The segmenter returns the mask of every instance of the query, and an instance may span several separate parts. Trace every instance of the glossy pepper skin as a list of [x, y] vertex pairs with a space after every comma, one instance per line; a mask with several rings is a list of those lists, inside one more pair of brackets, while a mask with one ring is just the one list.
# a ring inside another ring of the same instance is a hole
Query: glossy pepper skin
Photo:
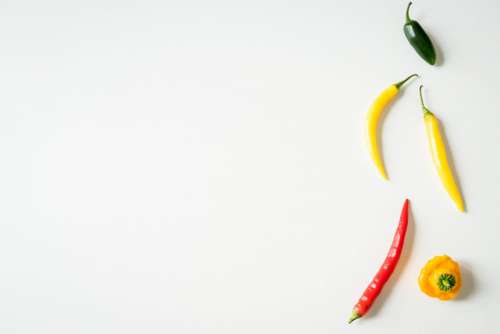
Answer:
[[362, 296], [354, 307], [352, 313], [349, 323], [365, 315], [368, 311], [395, 269], [401, 255], [403, 248], [408, 225], [408, 214], [409, 202], [407, 198], [404, 203], [399, 222], [394, 238], [386, 258], [384, 262], [375, 276], [363, 293]]
[[366, 116], [368, 148], [372, 160], [384, 179], [388, 179], [384, 164], [381, 155], [378, 134], [379, 123], [386, 108], [395, 98], [403, 84], [412, 78], [419, 75], [415, 74], [412, 74], [405, 79], [397, 83], [391, 85], [380, 94], [372, 104]]
[[440, 256], [437, 256], [428, 261], [421, 271], [418, 280], [419, 286], [422, 292], [431, 297], [440, 299], [441, 300], [449, 300], [454, 298], [458, 293], [461, 287], [461, 275], [458, 263], [454, 261], [447, 255]]
[[443, 185], [459, 211], [463, 212], [465, 211], [464, 204], [460, 191], [448, 161], [446, 147], [440, 130], [439, 121], [436, 117], [424, 104], [422, 96], [422, 90], [423, 86], [420, 86], [419, 91], [421, 104], [424, 114], [424, 121], [425, 127], [433, 162]]
[[418, 22], [411, 19], [409, 15], [409, 10], [412, 3], [411, 1], [408, 5], [406, 12], [406, 22], [404, 25], [404, 33], [409, 42], [415, 50], [425, 61], [431, 65], [435, 65], [436, 61], [436, 53], [433, 45], [430, 39], [427, 34]]

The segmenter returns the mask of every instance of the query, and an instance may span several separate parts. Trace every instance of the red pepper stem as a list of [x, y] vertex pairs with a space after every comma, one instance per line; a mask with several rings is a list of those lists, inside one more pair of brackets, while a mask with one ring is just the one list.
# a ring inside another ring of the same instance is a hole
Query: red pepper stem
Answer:
[[413, 74], [409, 76], [403, 80], [394, 84], [398, 90], [399, 89], [404, 85], [402, 84], [404, 84], [409, 80], [414, 77], [419, 77], [419, 75], [417, 74]]
[[412, 5], [412, 2], [410, 2], [407, 7], [406, 14], [406, 23], [410, 23], [411, 21], [411, 19], [409, 15], [410, 6]]
[[350, 324], [357, 319], [361, 317], [361, 315], [360, 315], [355, 311], [353, 311], [351, 316], [348, 322], [348, 324]]

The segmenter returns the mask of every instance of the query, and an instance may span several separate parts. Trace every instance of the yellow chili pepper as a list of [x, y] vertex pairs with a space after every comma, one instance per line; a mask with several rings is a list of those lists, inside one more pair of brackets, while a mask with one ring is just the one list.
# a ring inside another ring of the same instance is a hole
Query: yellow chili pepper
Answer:
[[424, 104], [422, 96], [422, 90], [423, 86], [420, 86], [419, 90], [420, 94], [420, 100], [424, 115], [424, 121], [432, 157], [435, 166], [439, 176], [446, 190], [451, 198], [454, 202], [459, 211], [464, 212], [464, 203], [458, 186], [453, 175], [453, 173], [448, 162], [445, 145], [440, 130], [439, 121], [436, 117]]
[[458, 293], [461, 287], [461, 277], [459, 265], [448, 256], [446, 254], [441, 256], [437, 256], [428, 261], [426, 265], [422, 269], [419, 276], [418, 281], [421, 291], [431, 297], [437, 298], [441, 300], [446, 300], [453, 299]]
[[400, 89], [403, 84], [413, 77], [418, 76], [417, 74], [413, 74], [405, 79], [386, 88], [376, 99], [371, 106], [367, 114], [367, 136], [369, 144], [368, 148], [371, 158], [384, 179], [388, 179], [380, 152], [379, 146], [378, 134], [379, 122], [387, 105], [395, 98]]

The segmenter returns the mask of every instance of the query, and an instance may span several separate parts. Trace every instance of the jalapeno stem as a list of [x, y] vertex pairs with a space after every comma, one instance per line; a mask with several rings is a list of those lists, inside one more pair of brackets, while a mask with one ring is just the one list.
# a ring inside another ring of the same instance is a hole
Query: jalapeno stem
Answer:
[[410, 6], [412, 5], [412, 2], [410, 2], [407, 7], [406, 14], [406, 23], [412, 22], [411, 21], [411, 19], [409, 15]]
[[416, 74], [413, 74], [409, 76], [403, 80], [395, 84], [394, 84], [398, 89], [402, 87], [401, 86], [409, 80], [414, 77], [418, 77], [420, 75]]

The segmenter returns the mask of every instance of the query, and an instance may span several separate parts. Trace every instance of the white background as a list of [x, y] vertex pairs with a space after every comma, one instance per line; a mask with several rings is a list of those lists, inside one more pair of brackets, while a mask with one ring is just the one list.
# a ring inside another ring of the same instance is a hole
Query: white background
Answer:
[[[153, 1], [149, 0], [25, 1], [0, 1], [0, 156], [0, 333], [15, 333], [176, 333], [250, 334], [259, 333], [491, 333], [498, 332], [499, 265], [500, 99], [498, 80], [500, 70], [498, 1], [416, 1], [411, 14], [428, 30], [443, 56], [441, 66], [429, 67], [411, 49], [402, 32], [406, 1], [285, 1], [275, 0]], [[469, 212], [459, 214], [443, 189], [430, 160], [417, 94], [418, 83], [424, 83], [427, 106], [442, 120]], [[387, 254], [405, 196], [411, 199], [412, 219], [404, 255], [390, 282], [367, 317], [347, 326], [351, 309]], [[364, 116], [369, 105], [382, 89], [416, 71], [423, 79], [409, 83], [386, 117], [383, 129], [383, 149], [390, 182], [383, 182], [369, 159], [363, 140]], [[416, 283], [419, 270], [431, 256], [447, 253], [462, 264], [465, 288], [457, 301], [441, 302], [421, 294]]]

